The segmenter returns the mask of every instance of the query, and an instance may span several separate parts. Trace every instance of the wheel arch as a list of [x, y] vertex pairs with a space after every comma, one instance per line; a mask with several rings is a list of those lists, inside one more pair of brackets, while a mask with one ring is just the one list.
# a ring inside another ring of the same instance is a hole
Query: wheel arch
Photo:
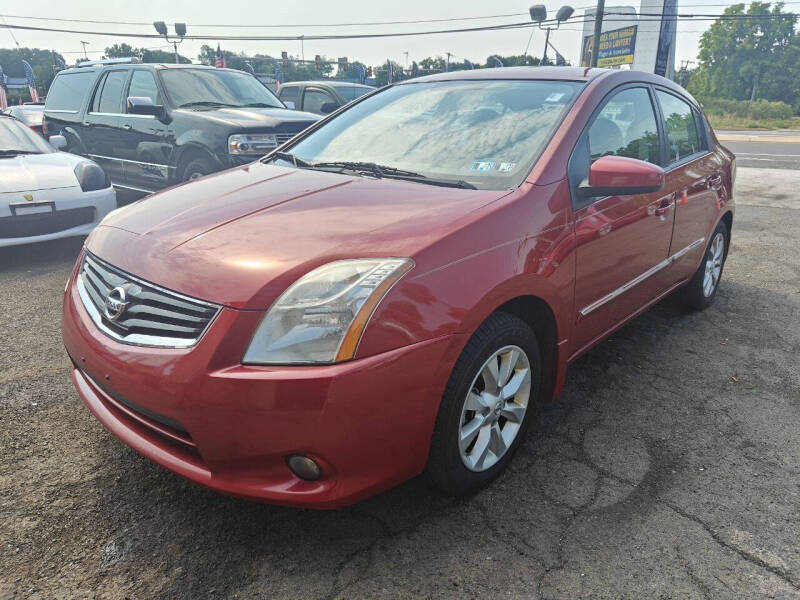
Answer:
[[183, 181], [183, 173], [187, 165], [193, 160], [200, 158], [208, 159], [218, 167], [223, 168], [215, 154], [202, 145], [195, 143], [189, 143], [182, 147], [176, 158], [175, 181]]

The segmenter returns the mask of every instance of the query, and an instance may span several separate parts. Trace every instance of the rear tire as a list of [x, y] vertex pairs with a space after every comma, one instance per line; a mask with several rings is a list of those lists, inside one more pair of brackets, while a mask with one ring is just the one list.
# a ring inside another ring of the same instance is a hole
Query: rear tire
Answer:
[[427, 479], [442, 491], [451, 494], [463, 494], [485, 486], [503, 471], [524, 438], [539, 398], [542, 371], [539, 345], [534, 331], [521, 319], [504, 312], [496, 312], [489, 317], [471, 337], [455, 365], [442, 399], [433, 434], [426, 472]]
[[691, 311], [702, 311], [712, 304], [715, 298], [721, 279], [728, 248], [729, 234], [727, 226], [721, 221], [712, 234], [701, 263], [693, 277], [681, 292], [682, 298]]
[[202, 157], [198, 157], [189, 162], [184, 169], [182, 176], [182, 181], [190, 181], [212, 173], [217, 170], [214, 164], [210, 159]]

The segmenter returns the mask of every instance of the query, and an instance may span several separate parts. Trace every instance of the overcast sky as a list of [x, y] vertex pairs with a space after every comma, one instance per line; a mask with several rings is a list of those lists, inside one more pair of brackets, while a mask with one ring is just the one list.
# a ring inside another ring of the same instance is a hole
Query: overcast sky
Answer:
[[[28, 0], [3, 3], [1, 10], [7, 23], [98, 31], [155, 33], [151, 25], [108, 25], [20, 19], [9, 15], [118, 21], [149, 22], [157, 20], [186, 22], [189, 34], [299, 35], [412, 31], [456, 28], [526, 20], [529, 3], [512, 0], [481, 1], [477, 0], [406, 0], [399, 2], [344, 0], [314, 0], [257, 2], [238, 0], [173, 0], [169, 2], [135, 2], [128, 0]], [[390, 58], [402, 64], [415, 60], [451, 52], [457, 62], [465, 59], [482, 63], [489, 54], [521, 54], [527, 45], [531, 29], [360, 40], [310, 41], [304, 43], [306, 60], [320, 54], [333, 58], [343, 56], [375, 66]], [[81, 40], [88, 41], [89, 58], [99, 58], [105, 47], [123, 41], [136, 46], [163, 47], [165, 42], [153, 39], [121, 39], [87, 34], [77, 35], [14, 30], [13, 34], [21, 46], [48, 48], [64, 53], [69, 64], [82, 54]], [[710, 25], [708, 21], [679, 21], [677, 38], [676, 67], [684, 60], [696, 58], [700, 33]], [[283, 49], [298, 57], [302, 50], [300, 41], [254, 42], [229, 42], [221, 44], [227, 50], [278, 55]], [[376, 26], [330, 27], [309, 27], [318, 24], [486, 16], [513, 13], [520, 16], [480, 20]], [[575, 65], [580, 54], [581, 24], [571, 24], [551, 33], [551, 42]], [[681, 13], [722, 13], [725, 0], [687, 0], [678, 2]], [[206, 43], [216, 46], [216, 42], [185, 41], [178, 50], [195, 61], [201, 44]], [[528, 53], [541, 57], [545, 32], [535, 30]], [[13, 47], [12, 35], [0, 19], [0, 47]], [[224, 27], [231, 24], [265, 25], [294, 24], [288, 28]], [[593, 4], [592, 0], [576, 0], [572, 5], [578, 14]], [[800, 0], [787, 3], [787, 10], [800, 10]], [[638, 10], [638, 2], [607, 2], [607, 5], [632, 5]], [[545, 3], [552, 15], [562, 4]]]

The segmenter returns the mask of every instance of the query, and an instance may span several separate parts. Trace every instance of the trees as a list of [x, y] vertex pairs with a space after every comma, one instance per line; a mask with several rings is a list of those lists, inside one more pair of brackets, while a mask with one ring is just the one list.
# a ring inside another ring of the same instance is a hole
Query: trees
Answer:
[[[174, 52], [158, 49], [136, 48], [125, 43], [121, 43], [105, 48], [105, 57], [110, 58], [136, 57], [145, 63], [175, 63], [175, 57]], [[188, 64], [192, 61], [188, 58], [179, 54], [179, 62]]]
[[761, 98], [795, 104], [795, 110], [800, 109], [800, 38], [794, 29], [794, 18], [783, 11], [783, 3], [753, 1], [745, 11], [745, 4], [734, 5], [725, 9], [724, 15], [749, 15], [749, 18], [718, 19], [701, 37], [698, 67], [692, 75], [688, 87], [691, 92], [701, 97], [749, 100]]
[[[64, 61], [63, 56], [59, 53], [44, 49], [23, 47], [11, 49], [0, 49], [0, 65], [7, 77], [25, 77], [25, 72], [21, 61], [26, 60], [31, 64], [37, 81], [37, 85], [40, 95], [44, 96], [44, 92], [48, 89], [57, 69], [58, 61]], [[20, 91], [19, 96], [23, 102], [30, 100], [29, 92], [25, 89]], [[14, 93], [10, 91], [9, 100], [13, 102], [17, 99]]]

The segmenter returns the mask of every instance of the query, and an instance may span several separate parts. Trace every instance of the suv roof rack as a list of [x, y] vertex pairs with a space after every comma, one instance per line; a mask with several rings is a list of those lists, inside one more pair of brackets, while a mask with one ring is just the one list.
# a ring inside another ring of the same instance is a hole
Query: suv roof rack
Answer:
[[138, 57], [124, 57], [122, 58], [102, 59], [98, 60], [86, 61], [76, 63], [75, 67], [81, 68], [79, 67], [99, 66], [106, 65], [129, 64], [134, 64], [142, 62]]

